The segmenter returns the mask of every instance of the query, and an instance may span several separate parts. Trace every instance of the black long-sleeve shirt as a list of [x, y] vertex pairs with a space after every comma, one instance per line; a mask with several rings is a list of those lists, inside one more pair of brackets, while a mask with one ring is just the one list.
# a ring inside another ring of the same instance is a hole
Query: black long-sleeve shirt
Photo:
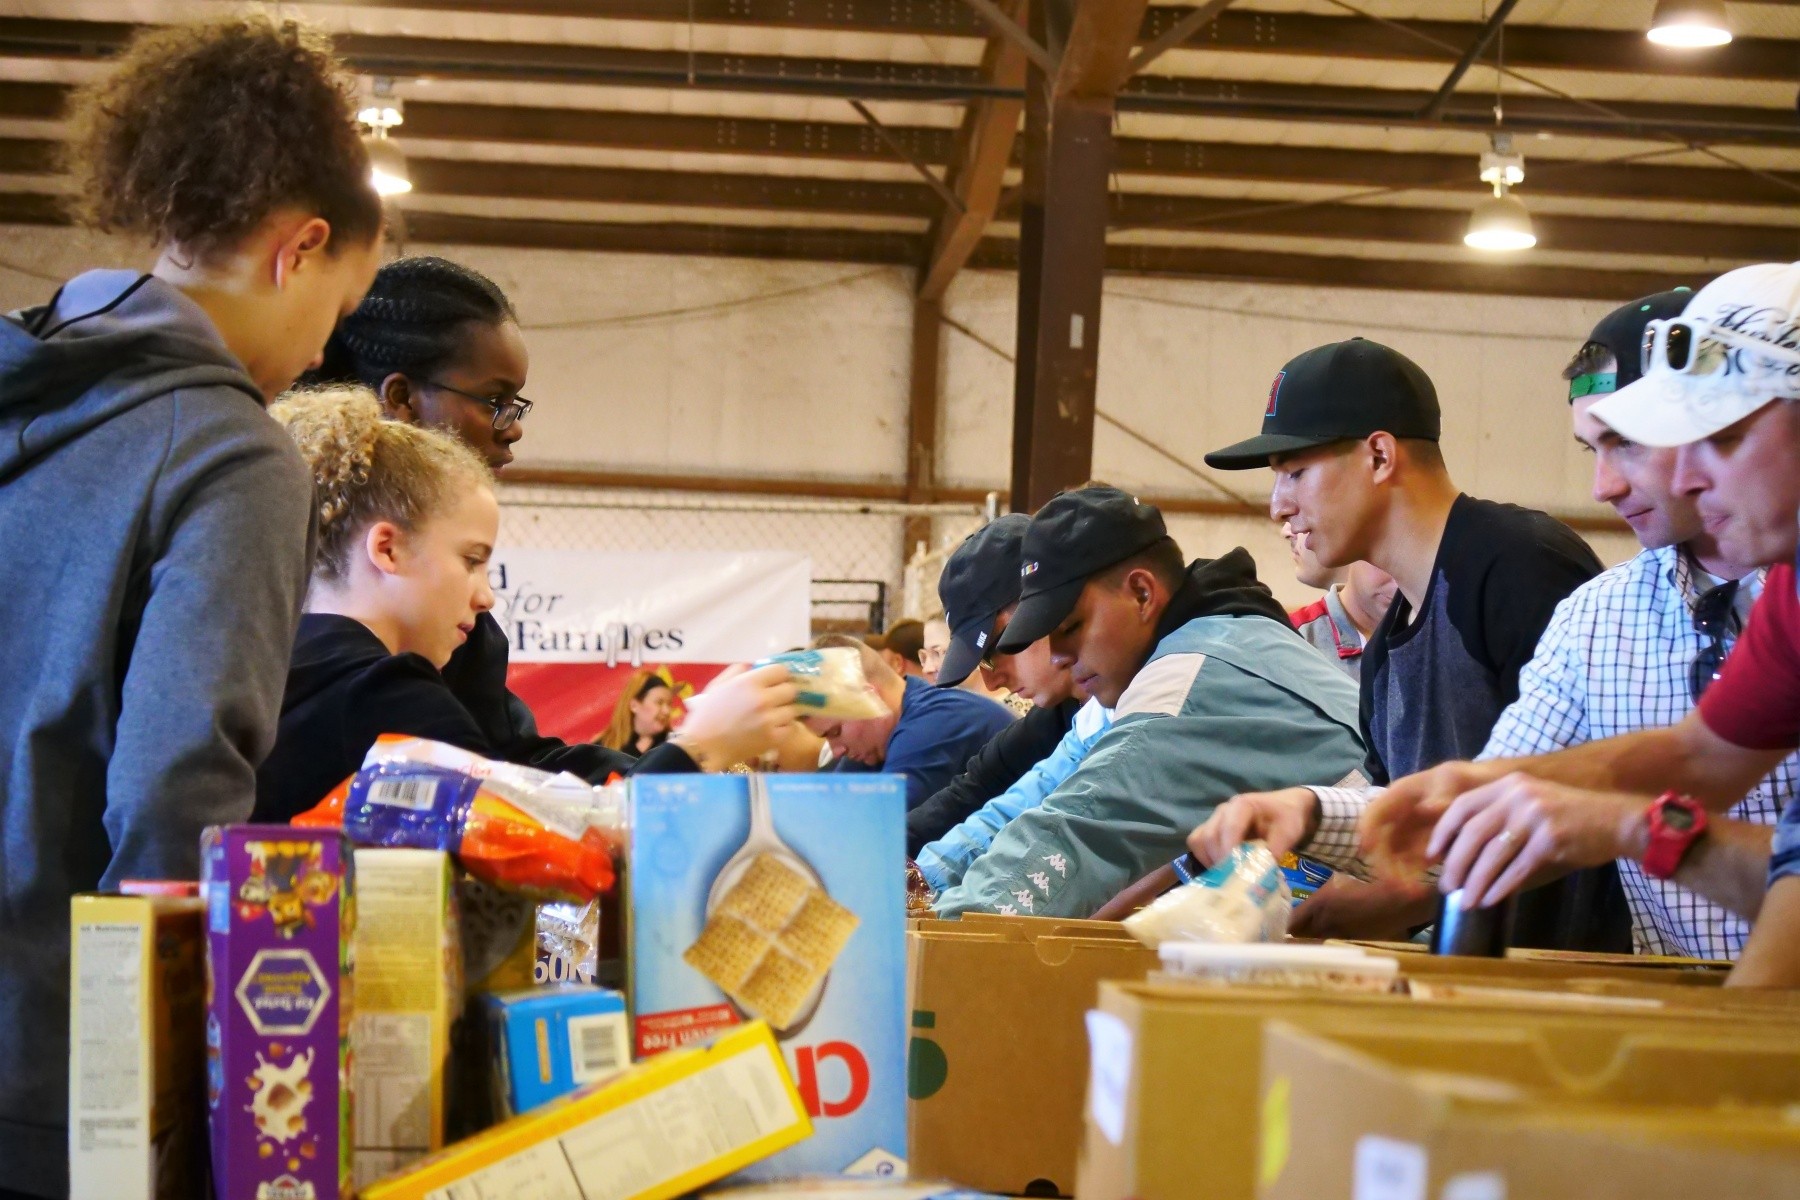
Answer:
[[664, 745], [637, 760], [600, 746], [563, 746], [582, 754], [540, 755], [532, 760], [517, 752], [530, 741], [518, 738], [498, 746], [433, 665], [417, 653], [392, 654], [372, 631], [351, 617], [311, 613], [302, 618], [296, 639], [275, 745], [257, 772], [256, 821], [284, 822], [311, 808], [358, 768], [380, 734], [409, 735], [441, 741], [483, 756], [553, 770], [567, 770], [597, 783], [614, 773], [674, 773], [699, 769], [680, 747]]

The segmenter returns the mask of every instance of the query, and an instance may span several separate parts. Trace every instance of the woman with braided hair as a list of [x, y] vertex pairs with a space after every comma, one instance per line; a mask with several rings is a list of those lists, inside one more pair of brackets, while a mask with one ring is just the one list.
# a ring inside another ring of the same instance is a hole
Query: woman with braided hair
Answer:
[[332, 326], [359, 303], [377, 266], [383, 215], [354, 119], [352, 87], [322, 34], [259, 16], [148, 30], [71, 97], [63, 151], [74, 217], [91, 228], [131, 235], [155, 249], [151, 270], [92, 270], [69, 281], [44, 305], [0, 320], [0, 541], [16, 550], [7, 567], [8, 599], [30, 617], [0, 634], [0, 787], [0, 1197], [66, 1197], [70, 896], [136, 879], [196, 879], [201, 830], [250, 816], [256, 767], [274, 738], [291, 643], [307, 583], [311, 485], [301, 459], [264, 407], [318, 359]]
[[[474, 269], [438, 256], [397, 258], [381, 267], [363, 303], [340, 324], [327, 345], [322, 365], [305, 378], [308, 383], [355, 382], [374, 392], [386, 417], [441, 429], [457, 436], [497, 472], [510, 463], [532, 403], [521, 396], [530, 362], [512, 305], [497, 285]], [[530, 709], [506, 686], [510, 647], [501, 626], [488, 612], [482, 612], [467, 641], [442, 669], [442, 676], [502, 758], [550, 770], [568, 771], [596, 782], [634, 769], [635, 757], [599, 744], [570, 744], [540, 734]]]
[[[441, 671], [495, 602], [486, 573], [500, 523], [491, 470], [465, 443], [444, 431], [386, 419], [372, 393], [359, 385], [292, 392], [270, 410], [298, 446], [312, 473], [318, 509], [318, 536], [311, 587], [294, 649], [275, 746], [258, 773], [255, 820], [281, 823], [311, 808], [356, 769], [381, 734], [409, 735], [442, 741], [490, 758], [506, 759], [445, 681]], [[784, 667], [771, 666], [721, 677], [701, 698], [680, 734], [637, 760], [637, 772], [668, 773], [723, 767], [761, 755], [793, 724], [795, 690]]]

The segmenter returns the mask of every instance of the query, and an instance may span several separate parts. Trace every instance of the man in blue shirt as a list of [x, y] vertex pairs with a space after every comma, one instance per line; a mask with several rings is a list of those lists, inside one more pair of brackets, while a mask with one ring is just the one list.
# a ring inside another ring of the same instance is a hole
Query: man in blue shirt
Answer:
[[881, 771], [906, 777], [908, 810], [924, 802], [956, 777], [989, 740], [1011, 724], [1015, 717], [1006, 707], [962, 689], [936, 689], [921, 678], [898, 676], [873, 650], [854, 638], [829, 635], [816, 644], [856, 648], [861, 654], [865, 676], [890, 711], [886, 716], [857, 721], [815, 717], [804, 719], [809, 729], [828, 743], [834, 756], [833, 769]]

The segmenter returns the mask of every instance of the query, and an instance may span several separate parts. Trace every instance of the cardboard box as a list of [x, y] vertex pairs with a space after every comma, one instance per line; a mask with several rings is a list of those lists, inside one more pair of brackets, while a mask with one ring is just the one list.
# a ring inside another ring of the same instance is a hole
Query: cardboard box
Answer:
[[897, 776], [832, 774], [813, 776], [669, 775], [633, 779], [627, 917], [635, 1054], [642, 1058], [734, 1025], [750, 1016], [769, 1016], [817, 1135], [794, 1150], [757, 1165], [751, 1178], [842, 1172], [892, 1172], [905, 1154], [904, 897], [899, 864], [904, 862], [904, 781]]
[[497, 1113], [503, 1118], [529, 1111], [585, 1085], [604, 1079], [630, 1065], [630, 1023], [622, 993], [589, 985], [562, 985], [485, 997]]
[[1197, 1186], [1195, 1144], [1204, 1136], [1204, 1190], [1215, 1200], [1249, 1200], [1257, 1194], [1258, 1092], [1265, 1025], [1279, 1019], [1306, 1029], [1343, 1029], [1355, 1022], [1404, 1022], [1420, 1030], [1480, 1026], [1567, 1030], [1576, 1037], [1615, 1028], [1742, 1030], [1763, 1025], [1800, 1038], [1800, 1022], [1793, 1007], [1771, 1008], [1631, 1003], [1643, 997], [1574, 997], [1566, 1007], [1521, 1003], [1504, 988], [1451, 1001], [1419, 1001], [1402, 996], [1342, 994], [1315, 990], [1214, 987], [1168, 983], [1102, 983], [1098, 1010], [1088, 1016], [1092, 1063], [1076, 1194], [1084, 1200], [1190, 1200]]
[[446, 1137], [446, 1095], [452, 1028], [461, 1011], [463, 980], [452, 858], [446, 852], [408, 849], [359, 848], [354, 851], [357, 916], [354, 943], [357, 967], [351, 1079], [356, 1100], [354, 1177], [357, 1187], [400, 1169], [444, 1145]]
[[1402, 1199], [1472, 1195], [1558, 1200], [1634, 1200], [1645, 1195], [1789, 1198], [1800, 1193], [1800, 1126], [1782, 1119], [1780, 1108], [1800, 1101], [1800, 1041], [1791, 1030], [1623, 1026], [1576, 1031], [1491, 1024], [1422, 1030], [1407, 1022], [1322, 1033], [1276, 1021], [1266, 1033], [1262, 1092], [1261, 1195], [1265, 1200], [1308, 1200], [1325, 1195]]
[[1094, 1004], [1101, 979], [1139, 979], [1159, 965], [1157, 955], [1129, 937], [1080, 936], [1092, 922], [1065, 922], [1039, 918], [1001, 918], [992, 922], [967, 919], [909, 933], [909, 1002], [913, 1025], [909, 1057], [909, 1170], [1008, 1195], [1073, 1192], [1087, 1069], [1087, 1042], [1082, 1016]]
[[612, 1078], [502, 1123], [363, 1191], [361, 1200], [462, 1200], [466, 1197], [586, 1198], [590, 1200], [664, 1200], [686, 1193], [805, 1139], [812, 1131], [803, 1104], [766, 1024], [754, 1022], [724, 1032], [710, 1045], [658, 1055]]
[[208, 829], [202, 837], [202, 884], [207, 910], [207, 1066], [212, 1162], [217, 1200], [349, 1200], [352, 1191], [350, 1082], [348, 1069], [352, 936], [354, 924], [353, 867], [348, 842], [339, 831], [278, 826], [236, 825]]
[[68, 1127], [71, 1195], [78, 1200], [185, 1200], [206, 1191], [204, 905], [198, 898], [80, 894], [71, 901], [72, 942]]

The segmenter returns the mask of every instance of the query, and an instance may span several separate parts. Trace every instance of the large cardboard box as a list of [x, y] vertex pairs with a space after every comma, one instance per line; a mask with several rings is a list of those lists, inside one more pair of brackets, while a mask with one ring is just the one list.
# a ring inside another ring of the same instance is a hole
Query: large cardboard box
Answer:
[[468, 1200], [499, 1197], [538, 1200], [671, 1200], [801, 1141], [811, 1134], [810, 1122], [767, 1026], [759, 1021], [726, 1031], [710, 1044], [661, 1055], [463, 1141], [360, 1193], [362, 1200]]
[[71, 1196], [78, 1200], [185, 1200], [205, 1191], [204, 904], [197, 898], [142, 895], [77, 895], [71, 902], [72, 935], [69, 1086], [69, 1159]]
[[1543, 992], [1490, 987], [1453, 1000], [1423, 1001], [1397, 995], [1355, 995], [1312, 990], [1214, 987], [1174, 983], [1102, 984], [1097, 1011], [1089, 1016], [1092, 1061], [1076, 1194], [1083, 1200], [1190, 1200], [1196, 1188], [1195, 1146], [1204, 1146], [1204, 1192], [1214, 1200], [1249, 1200], [1257, 1195], [1258, 1102], [1265, 1026], [1283, 1020], [1305, 1029], [1343, 1029], [1357, 1022], [1405, 1022], [1421, 1030], [1481, 1026], [1570, 1030], [1572, 1036], [1616, 1028], [1740, 1030], [1764, 1025], [1800, 1037], [1796, 1009], [1788, 1007], [1678, 1005], [1634, 996], [1576, 996], [1560, 1007], [1546, 1003]]
[[357, 971], [352, 1040], [352, 1087], [356, 1099], [354, 1178], [358, 1187], [404, 1167], [445, 1144], [448, 1074], [452, 1028], [462, 1009], [463, 977], [452, 859], [446, 852], [410, 849], [358, 848], [355, 852], [357, 919], [354, 942]]
[[1425, 1030], [1404, 1022], [1312, 1033], [1278, 1021], [1267, 1029], [1264, 1058], [1260, 1170], [1263, 1200], [1307, 1200], [1326, 1195], [1368, 1200], [1424, 1200], [1428, 1197], [1529, 1197], [1533, 1200], [1639, 1200], [1646, 1196], [1728, 1196], [1740, 1200], [1800, 1196], [1800, 1127], [1780, 1111], [1800, 1100], [1800, 1040], [1793, 1029], [1624, 1025], [1593, 1028], [1526, 1027], [1500, 1022]]
[[640, 1059], [732, 1027], [751, 1016], [767, 1019], [817, 1129], [811, 1140], [754, 1166], [752, 1179], [822, 1173], [892, 1173], [905, 1155], [905, 919], [903, 878], [905, 791], [899, 775], [827, 775], [812, 776], [671, 775], [632, 780], [627, 922], [634, 1051]]
[[909, 1167], [915, 1174], [1007, 1194], [1073, 1193], [1088, 1058], [1083, 1014], [1093, 1005], [1101, 979], [1140, 979], [1158, 965], [1157, 955], [1127, 936], [1088, 936], [1092, 922], [1065, 922], [1036, 918], [1003, 918], [992, 921], [945, 922], [909, 934], [909, 1002], [913, 1024], [909, 1058]]

